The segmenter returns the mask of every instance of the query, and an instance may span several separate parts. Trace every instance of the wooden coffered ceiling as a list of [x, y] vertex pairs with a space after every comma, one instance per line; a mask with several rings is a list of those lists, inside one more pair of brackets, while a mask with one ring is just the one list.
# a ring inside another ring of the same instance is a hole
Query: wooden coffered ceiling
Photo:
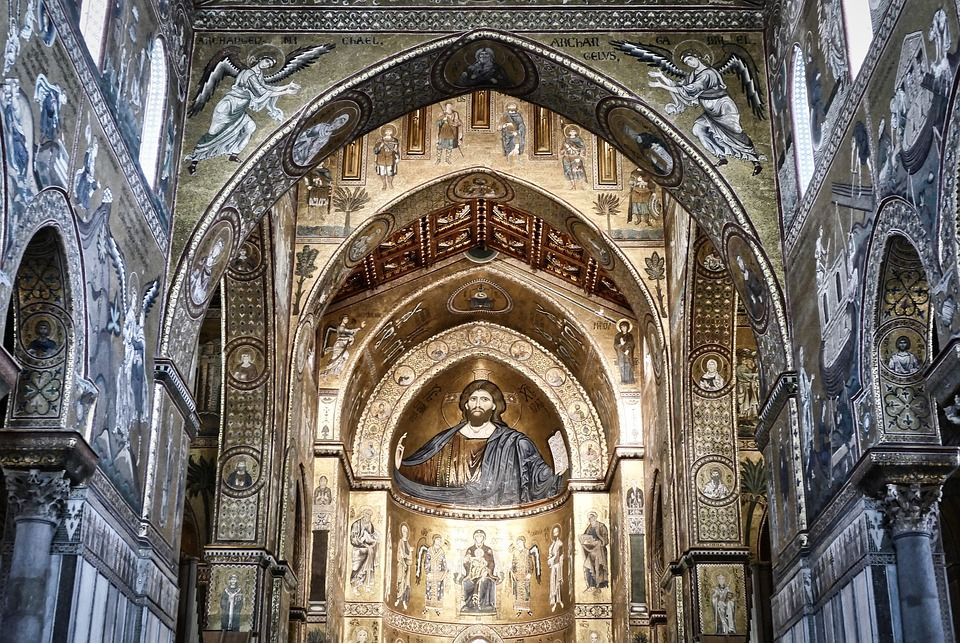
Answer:
[[628, 309], [627, 301], [613, 280], [573, 237], [550, 226], [538, 217], [510, 206], [483, 199], [476, 199], [469, 202], [453, 204], [427, 214], [389, 237], [376, 247], [350, 275], [333, 300], [337, 302], [378, 287], [398, 278], [475, 248], [491, 250], [524, 262], [534, 271], [543, 270], [580, 289], [588, 296], [596, 296]]

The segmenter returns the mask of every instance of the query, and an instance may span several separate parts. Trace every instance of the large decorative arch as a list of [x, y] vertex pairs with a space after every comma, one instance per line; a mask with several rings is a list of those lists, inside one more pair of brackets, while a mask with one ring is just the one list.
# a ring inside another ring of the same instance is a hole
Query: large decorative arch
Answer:
[[[93, 385], [86, 380], [87, 336], [86, 283], [76, 219], [66, 195], [60, 189], [50, 188], [39, 193], [24, 210], [16, 215], [16, 225], [7, 228], [8, 237], [4, 241], [4, 250], [0, 263], [0, 334], [5, 333], [7, 316], [16, 277], [30, 242], [43, 229], [53, 230], [64, 263], [61, 287], [64, 291], [65, 314], [69, 317], [69, 335], [64, 374], [59, 402], [61, 410], [56, 420], [57, 425], [64, 428], [80, 426], [85, 438], [91, 440], [88, 418], [77, 416], [90, 410], [95, 396]], [[72, 402], [77, 395], [85, 403], [78, 409]], [[38, 421], [49, 427], [50, 418]]]
[[[590, 443], [598, 448], [600, 462], [606, 464], [609, 458], [608, 441], [596, 412], [586, 393], [564, 364], [551, 353], [528, 337], [511, 329], [487, 322], [470, 322], [431, 337], [400, 357], [375, 389], [361, 416], [350, 456], [353, 471], [356, 476], [385, 479], [389, 476], [391, 455], [388, 448], [404, 408], [421, 392], [424, 385], [440, 373], [458, 363], [477, 357], [484, 357], [508, 366], [536, 384], [563, 420], [563, 429], [570, 446], [571, 479], [604, 480], [606, 465], [589, 472], [583, 465], [580, 450]], [[518, 341], [527, 344], [526, 357], [517, 358], [511, 349]], [[397, 375], [402, 370], [413, 373], [414, 380], [407, 382]], [[435, 351], [430, 347], [442, 344], [443, 350]]]
[[[530, 286], [498, 269], [488, 265], [451, 275], [433, 284], [433, 288], [442, 288], [446, 285], [461, 282], [469, 282], [473, 275], [486, 273], [528, 290], [556, 310], [565, 310], [555, 299], [545, 292], [534, 292]], [[602, 370], [605, 389], [602, 395], [612, 401], [616, 400], [616, 380], [609, 361], [601, 358], [602, 353], [590, 334], [574, 315], [566, 320], [580, 333], [597, 357], [594, 366]], [[387, 316], [358, 343], [344, 370], [348, 374], [353, 373], [362, 357], [370, 353], [372, 346], [384, 327], [392, 322], [394, 316]], [[344, 393], [349, 391], [349, 387], [342, 387], [335, 414], [338, 423], [342, 426], [360, 426], [359, 418], [349, 416], [347, 398]], [[615, 409], [607, 414], [599, 411], [601, 425], [605, 427], [606, 433], [611, 441], [617, 441], [620, 424]], [[414, 293], [406, 298], [397, 305], [396, 310], [403, 311], [411, 309], [419, 298], [419, 293]], [[313, 335], [298, 329], [297, 342], [312, 341]], [[345, 443], [349, 444], [353, 442], [353, 435], [341, 435]], [[301, 324], [301, 328], [314, 326], [312, 319]], [[387, 371], [379, 374], [381, 379], [387, 375]], [[557, 361], [563, 362], [562, 357], [554, 356]], [[297, 353], [303, 351], [298, 343]], [[565, 363], [566, 368], [570, 369], [571, 365]]]
[[[624, 120], [655, 133], [671, 151], [673, 163], [669, 175], [660, 177], [679, 203], [694, 215], [719, 248], [723, 226], [733, 225], [760, 246], [757, 234], [731, 188], [698, 149], [670, 123], [623, 86], [595, 72], [566, 55], [528, 39], [497, 31], [479, 30], [460, 36], [442, 37], [406, 51], [350, 77], [326, 91], [279, 128], [240, 168], [213, 200], [197, 226], [174, 272], [162, 334], [161, 352], [184, 363], [200, 322], [186, 310], [183, 292], [205, 235], [224, 212], [236, 212], [237, 231], [230, 253], [238, 254], [240, 242], [278, 197], [334, 150], [334, 143], [319, 151], [308, 165], [294, 166], [289, 161], [294, 137], [337, 106], [352, 105], [359, 116], [347, 126], [351, 139], [413, 110], [471, 90], [437, 81], [437, 61], [447, 60], [453, 51], [480, 40], [510, 48], [530, 75], [505, 92], [549, 108], [612, 142], [633, 162], [645, 168], [650, 164], [634, 141], [625, 136]], [[770, 323], [757, 342], [768, 372], [778, 373], [792, 366], [782, 294], [769, 259], [762, 253], [754, 258], [761, 272], [763, 292], [772, 309]], [[335, 291], [347, 275], [332, 261], [318, 283], [321, 293]], [[560, 101], [558, 95], [578, 96], [576, 101]], [[763, 341], [762, 335], [771, 335], [771, 340]], [[432, 83], [424, 88], [426, 78]]]

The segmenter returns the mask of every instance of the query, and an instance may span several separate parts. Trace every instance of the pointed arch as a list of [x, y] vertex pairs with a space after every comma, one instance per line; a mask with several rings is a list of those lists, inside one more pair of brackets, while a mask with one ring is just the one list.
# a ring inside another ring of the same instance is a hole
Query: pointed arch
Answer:
[[[916, 209], [904, 200], [895, 197], [881, 204], [867, 254], [863, 304], [860, 321], [863, 331], [861, 335], [860, 358], [863, 389], [868, 392], [863, 413], [859, 414], [870, 425], [861, 427], [861, 433], [869, 444], [888, 438], [898, 441], [934, 442], [938, 440], [934, 408], [923, 386], [922, 367], [929, 363], [933, 345], [931, 284], [940, 282], [940, 273], [934, 257], [933, 245]], [[901, 336], [908, 336], [918, 362], [907, 369], [907, 355], [898, 355], [896, 369], [890, 365]]]
[[[682, 133], [625, 87], [597, 73], [564, 54], [528, 39], [497, 31], [481, 30], [458, 36], [443, 37], [401, 53], [348, 78], [324, 92], [270, 136], [260, 149], [250, 156], [216, 196], [197, 225], [177, 265], [168, 298], [167, 313], [162, 334], [162, 351], [180, 362], [197, 326], [198, 311], [190, 312], [185, 297], [189, 275], [208, 229], [226, 215], [236, 220], [239, 228], [229, 251], [239, 253], [239, 243], [276, 199], [334, 149], [321, 149], [307, 166], [291, 167], [292, 140], [336, 101], [352, 101], [361, 115], [350, 125], [350, 137], [361, 135], [412, 110], [468, 91], [436, 80], [434, 64], [469, 43], [482, 39], [506, 46], [529, 63], [529, 81], [506, 92], [547, 108], [614, 142], [632, 163], [648, 164], [635, 141], [624, 139], [624, 129], [611, 121], [611, 114], [627, 114], [657, 131], [673, 156], [677, 183], [671, 189], [679, 203], [693, 213], [718, 245], [724, 226], [732, 226], [754, 242], [748, 245], [752, 253], [760, 248], [759, 237], [732, 189], [706, 158]], [[761, 277], [758, 282], [771, 308], [771, 324], [757, 331], [760, 350], [771, 373], [778, 373], [792, 366], [782, 293], [768, 258], [761, 252], [755, 258]], [[346, 276], [341, 265], [331, 261], [320, 280], [320, 302], [337, 289]], [[576, 101], [562, 100], [556, 86], [568, 86], [573, 78], [581, 89]], [[425, 88], [417, 92], [399, 91], [404, 87]], [[630, 302], [638, 311], [643, 308], [640, 301]]]
[[[91, 413], [97, 390], [86, 379], [87, 314], [85, 296], [85, 278], [76, 219], [64, 193], [58, 189], [47, 189], [37, 195], [17, 217], [17, 225], [8, 228], [9, 236], [0, 264], [0, 334], [4, 334], [10, 305], [14, 304], [15, 336], [23, 361], [29, 366], [21, 374], [18, 390], [25, 391], [28, 384], [38, 397], [34, 411], [50, 406], [38, 413], [30, 412], [17, 419], [17, 423], [49, 426], [52, 421], [61, 428], [81, 429], [86, 439], [91, 440]], [[31, 348], [25, 332], [36, 332], [37, 322], [47, 320], [51, 340], [60, 344], [55, 353], [41, 355]], [[37, 285], [44, 285], [41, 289], [28, 287], [28, 280], [18, 287], [20, 277], [27, 278]], [[47, 261], [53, 261], [56, 269], [47, 270]], [[19, 402], [12, 404], [9, 413], [15, 413], [21, 397]]]

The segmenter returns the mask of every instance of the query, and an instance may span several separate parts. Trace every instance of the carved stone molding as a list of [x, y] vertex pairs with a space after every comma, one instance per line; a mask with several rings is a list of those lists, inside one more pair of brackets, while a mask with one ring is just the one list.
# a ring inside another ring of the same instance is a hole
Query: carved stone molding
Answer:
[[157, 357], [154, 361], [156, 377], [163, 385], [166, 392], [184, 420], [186, 426], [192, 429], [189, 433], [192, 440], [200, 426], [200, 419], [197, 413], [197, 406], [194, 398], [179, 371], [171, 359]]
[[93, 473], [99, 458], [80, 434], [74, 431], [32, 429], [30, 430], [9, 430], [0, 434], [0, 467], [6, 469], [33, 469], [49, 471], [64, 471], [71, 482], [79, 484], [87, 480]]
[[880, 505], [889, 520], [894, 538], [910, 534], [920, 534], [932, 536], [937, 524], [939, 502], [942, 496], [942, 489], [939, 485], [931, 486], [916, 484], [895, 484], [891, 483], [886, 485], [886, 492]]
[[9, 470], [4, 471], [10, 506], [16, 519], [28, 519], [48, 521], [54, 525], [58, 525], [63, 516], [63, 511], [70, 489], [70, 481], [64, 477], [64, 471], [54, 472], [43, 472], [37, 469], [31, 469], [27, 471]]
[[772, 387], [761, 408], [755, 434], [757, 448], [762, 451], [766, 447], [769, 440], [769, 433], [773, 424], [779, 416], [787, 401], [790, 397], [796, 395], [798, 388], [798, 379], [796, 371], [782, 372]]

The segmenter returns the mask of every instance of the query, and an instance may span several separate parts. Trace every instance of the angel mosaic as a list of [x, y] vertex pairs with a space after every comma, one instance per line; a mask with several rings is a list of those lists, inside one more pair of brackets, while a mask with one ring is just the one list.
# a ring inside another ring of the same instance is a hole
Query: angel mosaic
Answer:
[[620, 41], [611, 41], [617, 49], [656, 69], [649, 72], [651, 88], [664, 89], [671, 94], [672, 101], [664, 107], [667, 114], [675, 115], [692, 106], [699, 106], [703, 111], [693, 124], [692, 131], [706, 150], [718, 157], [717, 167], [726, 165], [731, 157], [753, 162], [753, 176], [763, 171], [761, 161], [765, 160], [743, 128], [739, 108], [729, 94], [724, 75], [734, 73], [738, 78], [755, 118], [765, 119], [765, 109], [759, 84], [760, 74], [751, 56], [741, 47], [729, 43], [723, 45], [724, 59], [714, 66], [710, 52], [693, 43], [681, 51], [678, 57], [681, 63], [690, 69], [687, 73], [675, 63], [673, 53], [661, 47]]
[[[365, 322], [361, 322], [359, 327], [349, 328], [350, 318], [346, 315], [341, 318], [340, 324], [336, 328], [328, 327], [326, 333], [323, 352], [331, 354], [330, 361], [320, 375], [340, 375], [350, 355], [348, 348], [354, 343], [356, 334], [365, 327]], [[331, 345], [329, 345], [331, 336], [335, 337]]]
[[106, 329], [110, 333], [122, 339], [121, 362], [116, 374], [113, 427], [104, 430], [97, 440], [101, 456], [109, 459], [115, 471], [131, 484], [135, 479], [135, 463], [136, 445], [132, 444], [131, 429], [136, 425], [147, 421], [149, 414], [149, 383], [146, 372], [146, 358], [145, 319], [160, 295], [160, 281], [155, 279], [146, 284], [141, 293], [137, 272], [128, 273], [122, 253], [115, 239], [111, 235], [107, 239], [107, 250], [118, 281], [118, 289], [110, 308], [110, 316]]
[[189, 161], [188, 172], [195, 175], [199, 161], [226, 155], [232, 161], [238, 162], [240, 154], [248, 144], [258, 127], [249, 113], [265, 110], [272, 119], [278, 122], [283, 120], [283, 111], [277, 107], [277, 101], [282, 95], [297, 94], [301, 86], [293, 81], [283, 86], [277, 83], [310, 66], [321, 56], [335, 47], [331, 44], [297, 48], [286, 56], [278, 70], [268, 74], [278, 64], [278, 55], [262, 50], [251, 52], [244, 65], [237, 47], [227, 47], [216, 54], [208, 63], [202, 74], [197, 90], [188, 110], [188, 116], [193, 117], [200, 113], [212, 97], [220, 82], [227, 76], [235, 78], [232, 88], [216, 103], [207, 133], [199, 139], [193, 152], [184, 158]]
[[538, 585], [541, 581], [541, 561], [539, 548], [535, 543], [528, 547], [524, 536], [519, 536], [514, 544], [510, 546], [511, 564], [509, 575], [515, 608], [518, 618], [523, 611], [532, 616], [531, 596], [532, 580], [535, 576]]

